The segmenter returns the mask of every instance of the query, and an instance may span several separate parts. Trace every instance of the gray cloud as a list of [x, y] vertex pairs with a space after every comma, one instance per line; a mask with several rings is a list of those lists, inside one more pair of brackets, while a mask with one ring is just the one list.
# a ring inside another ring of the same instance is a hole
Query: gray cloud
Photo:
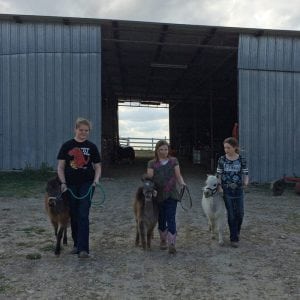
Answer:
[[125, 137], [146, 137], [163, 138], [169, 136], [169, 131], [168, 110], [166, 109], [151, 108], [131, 107], [119, 107], [119, 128], [120, 136]]
[[[279, 0], [217, 0], [213, 1], [209, 0], [142, 0], [75, 0], [43, 0], [0, 0], [0, 13], [5, 14], [19, 14], [75, 17], [109, 19], [116, 19], [171, 23], [239, 27], [262, 28], [279, 29], [300, 30], [300, 2], [296, 0], [283, 1]], [[137, 112], [133, 109], [129, 109], [120, 115], [120, 131], [121, 135], [138, 137], [151, 136], [160, 138], [168, 135], [168, 115], [160, 109], [152, 110], [145, 110]]]
[[146, 21], [174, 23], [194, 24], [224, 26], [243, 27], [287, 29], [300, 29], [300, 4], [298, 0], [283, 1], [279, 0], [254, 0], [250, 1], [226, 0], [217, 0], [213, 1], [207, 0], [166, 0], [162, 1], [158, 0], [112, 0], [108, 1], [100, 0], [67, 0], [63, 1], [55, 0], [51, 1], [31, 0], [0, 0], [0, 13], [45, 15], [95, 18], [112, 19], [120, 19]]
[[150, 121], [167, 120], [168, 120], [168, 109], [152, 108], [153, 109], [148, 108], [128, 107], [119, 107], [119, 120], [128, 120], [136, 122], [142, 122], [142, 123]]

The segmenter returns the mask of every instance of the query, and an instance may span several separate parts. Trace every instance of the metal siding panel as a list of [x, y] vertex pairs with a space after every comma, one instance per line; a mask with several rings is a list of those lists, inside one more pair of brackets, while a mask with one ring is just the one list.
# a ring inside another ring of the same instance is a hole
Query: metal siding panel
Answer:
[[69, 130], [73, 125], [73, 121], [70, 117], [72, 114], [72, 103], [73, 99], [72, 84], [73, 78], [72, 73], [73, 75], [72, 62], [72, 54], [68, 53], [64, 53], [63, 55], [62, 70], [63, 90], [62, 92], [63, 96], [62, 103], [62, 107], [64, 122], [62, 122], [63, 136], [65, 137], [69, 135]]
[[55, 51], [54, 46], [54, 33], [55, 25], [53, 24], [46, 24], [44, 33], [45, 35], [45, 40], [44, 49], [41, 50], [48, 53], [53, 53]]
[[294, 39], [293, 42], [293, 56], [292, 54], [293, 61], [292, 59], [293, 69], [294, 71], [299, 70], [300, 70], [300, 54], [299, 56], [300, 50], [300, 39]]
[[57, 52], [61, 53], [63, 51], [63, 47], [62, 34], [63, 33], [62, 26], [59, 24], [55, 24], [54, 29], [54, 46], [55, 52]]
[[46, 68], [46, 53], [37, 53], [37, 68], [36, 72], [37, 76], [36, 85], [36, 97], [33, 101], [37, 104], [37, 113], [36, 117], [37, 121], [37, 140], [36, 144], [37, 150], [36, 163], [37, 167], [41, 161], [46, 161], [45, 156], [45, 151], [46, 145], [43, 138], [47, 135], [46, 126]]
[[72, 110], [71, 115], [75, 116], [79, 116], [81, 115], [80, 104], [80, 71], [81, 73], [80, 66], [80, 54], [78, 53], [73, 53], [72, 58], [72, 106], [71, 104]]
[[45, 47], [46, 33], [46, 25], [44, 24], [36, 24], [34, 27], [34, 28], [36, 32], [36, 37], [35, 35], [37, 47], [36, 52], [44, 52]]
[[3, 158], [2, 156], [3, 162], [3, 168], [5, 169], [10, 168], [11, 164], [11, 149], [12, 145], [11, 134], [11, 111], [12, 107], [11, 98], [11, 91], [10, 87], [11, 81], [10, 60], [10, 56], [4, 55], [2, 57], [3, 75], [4, 73], [3, 80], [2, 100], [3, 106], [3, 143]]
[[53, 72], [54, 72], [53, 76], [54, 80], [53, 82], [54, 86], [54, 92], [53, 105], [55, 111], [53, 117], [53, 124], [54, 138], [52, 141], [50, 150], [51, 154], [51, 158], [46, 161], [53, 161], [54, 157], [53, 153], [57, 153], [59, 145], [58, 141], [62, 141], [65, 137], [62, 125], [64, 118], [64, 114], [62, 105], [63, 99], [63, 90], [62, 65], [63, 67], [62, 60], [62, 53], [54, 53], [54, 63], [53, 68], [54, 66]]
[[[4, 105], [3, 93], [4, 75], [5, 77], [4, 71], [3, 60], [1, 56], [0, 57], [0, 169], [3, 169], [3, 155], [4, 149], [3, 151], [4, 145], [3, 135], [4, 117], [4, 109], [3, 105]], [[1, 24], [0, 26], [0, 33], [1, 31]], [[1, 48], [1, 44], [0, 42], [0, 46]]]
[[[24, 40], [24, 44], [26, 44], [26, 48], [25, 53], [33, 53], [37, 52], [37, 37], [36, 39], [37, 33], [36, 26], [35, 26], [32, 24], [26, 24], [26, 40]], [[22, 34], [21, 35], [22, 37]]]
[[1, 44], [0, 42], [1, 48], [1, 54], [6, 54], [10, 53], [10, 28], [9, 23], [5, 22], [4, 21], [1, 25]]
[[258, 64], [262, 69], [266, 69], [267, 67], [267, 54], [268, 48], [267, 37], [262, 37], [258, 46], [258, 56], [257, 61], [258, 59]]
[[81, 116], [85, 116], [84, 117], [88, 116], [89, 108], [89, 101], [88, 103], [89, 95], [88, 91], [89, 74], [88, 55], [86, 54], [80, 54], [80, 67], [79, 65], [80, 71], [80, 85], [79, 83], [80, 88], [79, 92], [80, 92], [79, 100], [80, 112]]
[[72, 26], [71, 38], [72, 40], [71, 52], [75, 53], [79, 53], [80, 51], [80, 26], [76, 25], [78, 26]]
[[[245, 153], [248, 158], [251, 180], [261, 182], [277, 179], [285, 174], [290, 175], [297, 172], [294, 171], [299, 169], [299, 142], [300, 138], [299, 129], [299, 122], [297, 117], [300, 113], [299, 102], [300, 90], [299, 73], [294, 72], [294, 60], [299, 54], [299, 40], [289, 38], [273, 37], [264, 38], [260, 37], [255, 38], [259, 41], [259, 48], [257, 60], [259, 64], [256, 64], [255, 59], [256, 54], [252, 53], [249, 60], [249, 53], [245, 53], [249, 47], [249, 52], [256, 48], [257, 44], [255, 41], [251, 47], [254, 37], [241, 36], [239, 52], [239, 106], [240, 140], [241, 147], [245, 149]], [[267, 61], [267, 69], [265, 67]]]
[[299, 39], [295, 38], [272, 36], [266, 36], [256, 37], [248, 35], [241, 35], [239, 45], [239, 58], [238, 69], [250, 69], [257, 70], [255, 69], [275, 71], [286, 71], [288, 72], [293, 71], [300, 72], [300, 67], [299, 54]]
[[16, 53], [23, 53], [23, 54], [28, 52], [28, 29], [27, 31], [28, 26], [27, 24], [24, 26], [19, 26], [17, 27], [19, 32], [19, 51]]
[[294, 80], [293, 84], [294, 88], [294, 96], [293, 94], [294, 100], [293, 113], [294, 125], [295, 123], [294, 129], [292, 133], [293, 134], [294, 148], [290, 150], [292, 150], [294, 154], [293, 165], [293, 174], [300, 176], [300, 120], [299, 116], [300, 110], [300, 75], [299, 73], [295, 74], [294, 75]]
[[239, 107], [240, 139], [241, 147], [245, 149], [245, 153], [248, 158], [249, 164], [249, 168], [252, 181], [263, 182], [270, 181], [282, 177], [284, 174], [291, 175], [295, 172], [295, 165], [298, 166], [299, 154], [299, 145], [294, 144], [300, 139], [299, 131], [295, 111], [299, 110], [299, 106], [294, 95], [293, 87], [295, 84], [293, 81], [294, 73], [280, 72], [268, 72], [249, 70], [239, 70]]
[[294, 40], [290, 38], [289, 39], [285, 39], [283, 45], [283, 64], [285, 68], [285, 70], [290, 71], [294, 71], [293, 58], [293, 44]]
[[20, 54], [19, 57], [19, 80], [20, 84], [19, 93], [19, 108], [18, 106], [19, 113], [18, 117], [19, 131], [19, 146], [22, 150], [21, 152], [18, 148], [18, 154], [20, 160], [19, 165], [23, 168], [26, 166], [31, 166], [32, 164], [30, 161], [30, 154], [32, 145], [28, 144], [28, 123], [30, 118], [28, 114], [28, 80], [27, 82], [28, 76], [27, 72], [28, 66], [27, 67], [28, 59], [26, 54]]
[[101, 27], [94, 25], [72, 25], [32, 23], [22, 24], [2, 22], [0, 32], [1, 36], [0, 61], [1, 72], [0, 77], [1, 82], [0, 101], [1, 114], [0, 139], [1, 169], [23, 168], [26, 164], [38, 168], [44, 162], [56, 168], [56, 156], [62, 142], [72, 137], [75, 119], [83, 113], [91, 120], [94, 126], [90, 137], [100, 148], [101, 144], [101, 42]]
[[30, 147], [30, 150], [28, 154], [28, 158], [34, 168], [38, 168], [37, 161], [38, 154], [36, 133], [38, 132], [37, 119], [38, 103], [36, 103], [37, 95], [37, 56], [34, 52], [27, 55], [28, 59], [28, 68], [27, 72], [28, 82], [27, 86], [28, 86], [28, 126], [28, 135], [27, 133], [28, 138], [27, 143]]
[[62, 35], [63, 35], [63, 39], [62, 43], [63, 43], [62, 51], [66, 53], [70, 53], [71, 51], [71, 28], [73, 27], [67, 26], [63, 26], [63, 30]]
[[46, 102], [46, 121], [45, 125], [46, 133], [45, 131], [47, 137], [44, 141], [46, 145], [45, 149], [45, 161], [52, 161], [53, 149], [53, 143], [56, 137], [55, 126], [55, 116], [56, 110], [54, 98], [54, 88], [55, 90], [54, 81], [55, 76], [54, 67], [54, 58], [56, 56], [52, 53], [46, 53], [45, 60], [46, 58], [45, 64], [46, 70], [46, 80], [45, 85], [46, 92], [45, 96]]
[[84, 53], [88, 53], [89, 51], [88, 45], [89, 46], [88, 38], [89, 32], [88, 34], [88, 29], [87, 25], [81, 25], [80, 28], [80, 52]]
[[[20, 94], [19, 90], [20, 86], [19, 69], [19, 57], [14, 54], [10, 60], [10, 67], [11, 71], [10, 75], [11, 100], [10, 98], [12, 108], [10, 112], [11, 113], [10, 118], [11, 137], [10, 135], [11, 143], [11, 158], [12, 168], [16, 169], [20, 168], [20, 163], [19, 146], [20, 146], [19, 141], [19, 125], [20, 119], [19, 112], [20, 114], [19, 103], [19, 98]], [[15, 50], [16, 45], [14, 45]]]
[[268, 79], [268, 87], [267, 85], [268, 93], [268, 106], [266, 107], [268, 114], [268, 124], [266, 124], [268, 130], [267, 134], [268, 144], [268, 174], [267, 178], [271, 180], [276, 173], [276, 164], [277, 154], [275, 150], [277, 147], [278, 140], [277, 142], [276, 119], [276, 113], [277, 109], [276, 102], [276, 72], [265, 72]]
[[19, 44], [20, 38], [18, 24], [13, 24], [10, 28], [10, 46], [9, 53], [10, 53], [14, 54], [19, 53], [20, 49], [19, 48], [20, 42]]

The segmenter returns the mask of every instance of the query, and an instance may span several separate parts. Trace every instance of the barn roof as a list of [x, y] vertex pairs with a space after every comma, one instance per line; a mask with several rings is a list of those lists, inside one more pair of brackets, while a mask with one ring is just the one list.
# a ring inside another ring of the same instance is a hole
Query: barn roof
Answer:
[[137, 100], [145, 103], [155, 101], [168, 103], [182, 101], [197, 101], [208, 98], [212, 92], [215, 96], [230, 98], [232, 93], [236, 94], [229, 86], [236, 85], [237, 71], [237, 52], [240, 34], [247, 34], [257, 36], [264, 36], [273, 35], [292, 37], [300, 37], [300, 32], [288, 30], [277, 30], [190, 25], [117, 20], [40, 16], [18, 15], [0, 15], [0, 20], [12, 21], [18, 23], [35, 22], [69, 24], [96, 24], [101, 25], [102, 35], [102, 84], [104, 97], [114, 96], [121, 100]]

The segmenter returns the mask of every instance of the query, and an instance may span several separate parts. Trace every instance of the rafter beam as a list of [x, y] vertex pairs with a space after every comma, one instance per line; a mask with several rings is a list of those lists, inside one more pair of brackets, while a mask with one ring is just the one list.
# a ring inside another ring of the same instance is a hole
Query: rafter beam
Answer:
[[107, 38], [103, 38], [102, 41], [107, 42], [124, 43], [152, 45], [172, 46], [173, 47], [186, 47], [205, 48], [219, 50], [235, 50], [239, 47], [235, 46], [217, 45], [213, 45], [194, 43], [184, 43], [176, 42], [178, 43], [170, 42], [150, 41], [140, 41], [123, 39]]

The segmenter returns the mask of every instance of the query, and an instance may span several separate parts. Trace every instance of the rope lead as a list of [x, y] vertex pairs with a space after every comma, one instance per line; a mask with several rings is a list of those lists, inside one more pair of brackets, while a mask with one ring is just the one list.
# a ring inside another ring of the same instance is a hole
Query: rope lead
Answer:
[[[93, 185], [91, 185], [88, 190], [88, 191], [85, 195], [80, 197], [76, 196], [70, 188], [67, 188], [68, 192], [69, 191], [73, 198], [78, 199], [76, 200], [81, 200], [89, 196], [89, 200], [91, 201], [92, 200], [93, 190]], [[100, 202], [99, 206], [102, 207], [106, 200], [106, 196], [103, 187], [98, 183], [96, 183], [95, 190], [97, 186], [98, 186], [102, 194], [102, 198], [103, 198], [102, 202]]]

